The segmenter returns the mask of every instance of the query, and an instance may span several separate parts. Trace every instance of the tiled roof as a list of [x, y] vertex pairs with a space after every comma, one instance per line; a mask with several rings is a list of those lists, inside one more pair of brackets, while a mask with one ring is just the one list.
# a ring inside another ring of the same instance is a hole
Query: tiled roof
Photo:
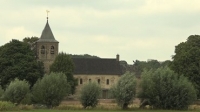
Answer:
[[47, 22], [44, 29], [43, 28], [42, 34], [40, 38], [37, 42], [57, 42], [59, 41], [55, 40], [54, 36], [48, 23], [48, 19]]
[[75, 70], [74, 71], [75, 75], [78, 74], [85, 74], [89, 75], [91, 74], [95, 74], [104, 75], [102, 74], [109, 75], [121, 75], [122, 73], [122, 72], [119, 61], [118, 61], [115, 59], [110, 59], [94, 58], [72, 58], [73, 61], [75, 66]]

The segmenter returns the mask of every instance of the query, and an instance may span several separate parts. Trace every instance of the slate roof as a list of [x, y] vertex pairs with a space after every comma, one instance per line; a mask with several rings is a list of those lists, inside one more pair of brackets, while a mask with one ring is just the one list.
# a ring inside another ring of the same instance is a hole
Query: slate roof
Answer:
[[95, 74], [102, 75], [122, 75], [122, 72], [119, 61], [118, 61], [115, 59], [110, 59], [94, 58], [72, 58], [73, 61], [75, 66], [74, 74], [76, 75], [77, 74], [95, 75]]
[[49, 25], [48, 21], [48, 19], [44, 29], [43, 29], [40, 39], [36, 42], [57, 42], [59, 41], [55, 40], [54, 36]]

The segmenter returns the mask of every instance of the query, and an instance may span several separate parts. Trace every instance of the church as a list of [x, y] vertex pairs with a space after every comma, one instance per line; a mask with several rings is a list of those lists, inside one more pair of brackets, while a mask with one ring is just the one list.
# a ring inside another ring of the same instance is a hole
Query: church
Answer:
[[[102, 90], [102, 95], [101, 97], [105, 99], [109, 97], [108, 92], [111, 86], [117, 82], [122, 74], [122, 69], [120, 65], [119, 59], [120, 59], [119, 55], [116, 55], [116, 58], [111, 58], [113, 59], [107, 58], [72, 58], [75, 68], [73, 76], [78, 79], [78, 85], [76, 89], [77, 93], [83, 85], [89, 82], [94, 81], [98, 83], [101, 86]], [[47, 21], [45, 26], [39, 39], [36, 43], [36, 51], [37, 59], [38, 61], [42, 61], [44, 64], [45, 72], [49, 73], [49, 68], [50, 66], [54, 61], [59, 52], [59, 43], [55, 38], [51, 29], [48, 21], [48, 17], [47, 16]]]

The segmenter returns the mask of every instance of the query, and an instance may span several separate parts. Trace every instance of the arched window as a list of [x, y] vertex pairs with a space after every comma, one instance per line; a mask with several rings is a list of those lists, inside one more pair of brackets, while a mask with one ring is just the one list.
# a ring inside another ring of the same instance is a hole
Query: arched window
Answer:
[[51, 46], [51, 50], [50, 53], [53, 54], [54, 54], [54, 46]]
[[41, 54], [45, 54], [45, 46], [41, 46]]

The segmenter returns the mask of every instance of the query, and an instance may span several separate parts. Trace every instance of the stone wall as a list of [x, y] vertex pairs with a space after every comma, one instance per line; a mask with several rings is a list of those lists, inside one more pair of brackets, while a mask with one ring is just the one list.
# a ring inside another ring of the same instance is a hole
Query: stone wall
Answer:
[[[50, 68], [49, 70], [50, 65], [54, 62], [55, 59], [58, 54], [58, 43], [56, 42], [50, 42], [52, 43], [48, 42], [37, 42], [36, 47], [36, 52], [38, 61], [42, 61], [44, 64], [44, 69], [46, 73], [49, 73]], [[44, 49], [41, 48], [44, 47]], [[52, 48], [53, 46], [53, 50]]]
[[[92, 82], [96, 82], [100, 84], [100, 85], [102, 89], [110, 89], [113, 84], [117, 84], [115, 83], [119, 80], [120, 76], [121, 75], [97, 75], [99, 74], [87, 75], [77, 74], [73, 76], [78, 79], [78, 83], [77, 90], [78, 92], [82, 86], [87, 83], [91, 81]], [[99, 82], [98, 81], [99, 79]]]

